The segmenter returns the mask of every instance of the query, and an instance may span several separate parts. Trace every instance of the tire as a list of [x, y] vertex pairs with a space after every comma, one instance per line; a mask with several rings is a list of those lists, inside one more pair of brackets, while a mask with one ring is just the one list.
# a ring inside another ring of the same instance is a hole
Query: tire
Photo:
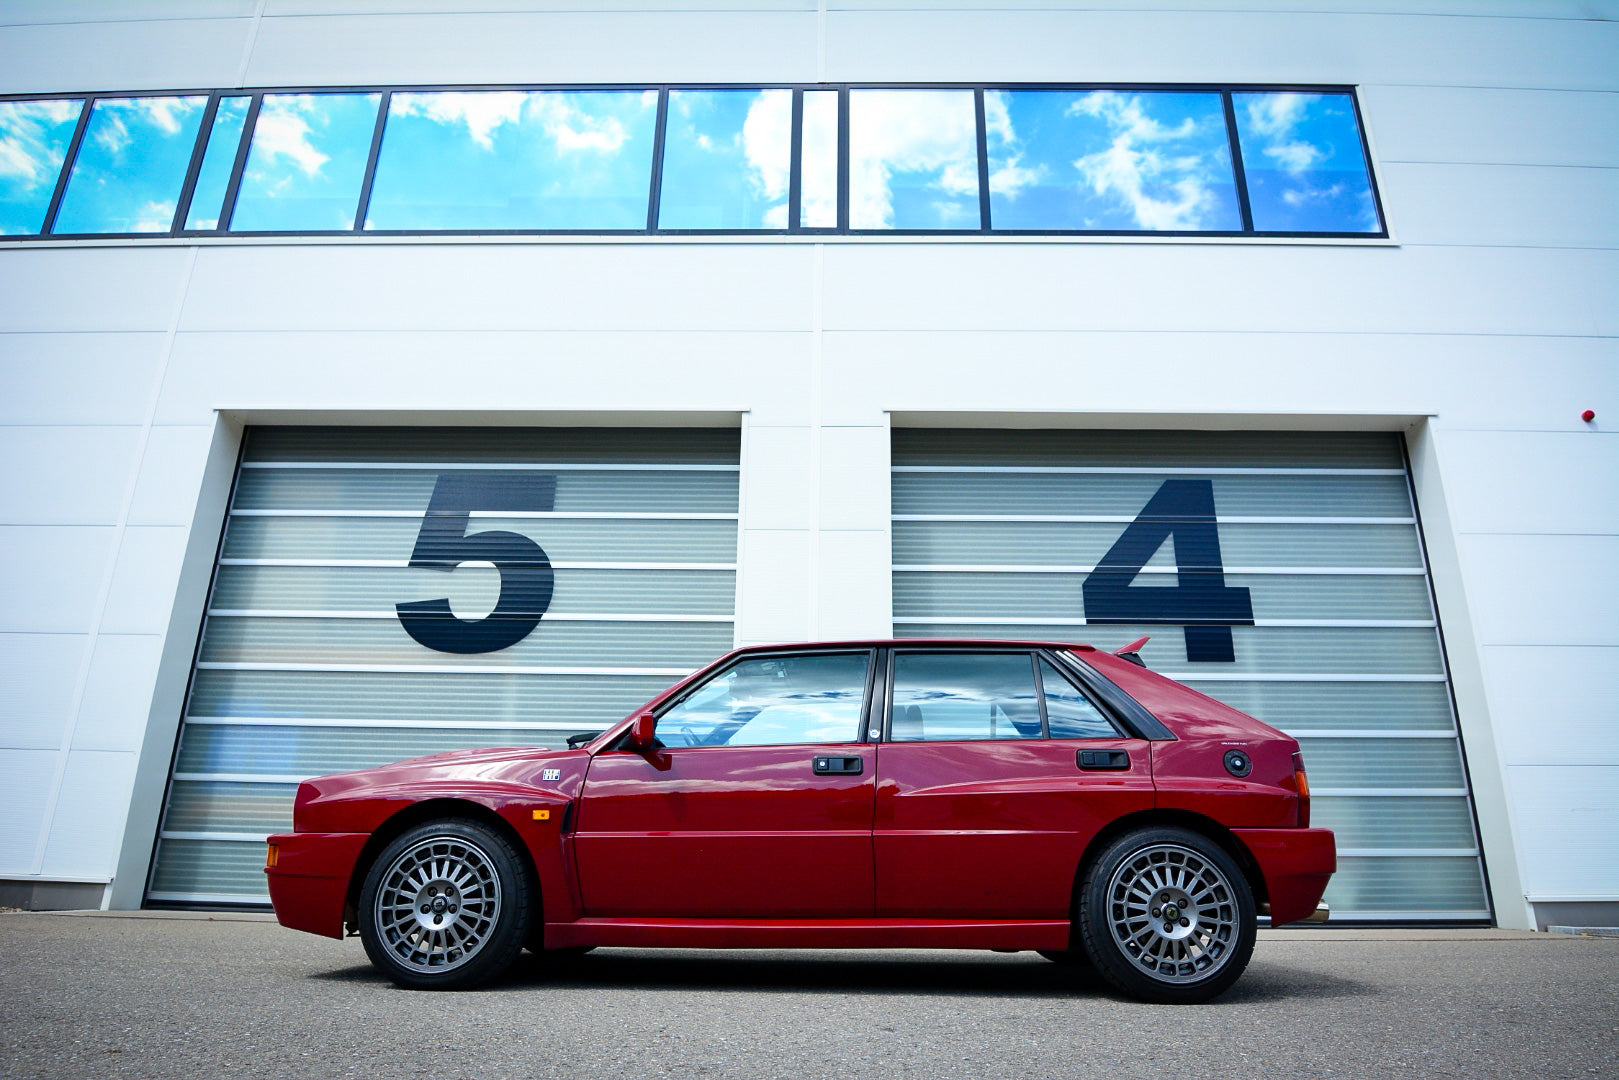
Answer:
[[406, 831], [385, 848], [367, 872], [359, 902], [360, 938], [373, 965], [399, 986], [411, 989], [466, 989], [488, 982], [507, 970], [520, 952], [529, 933], [533, 891], [519, 854], [505, 838], [479, 822], [461, 818], [427, 822]]
[[1153, 1003], [1182, 1004], [1207, 1001], [1228, 989], [1247, 967], [1257, 934], [1256, 911], [1251, 886], [1231, 856], [1219, 845], [1201, 834], [1179, 827], [1150, 827], [1127, 834], [1112, 842], [1088, 868], [1080, 889], [1076, 928], [1096, 969], [1109, 984], [1129, 996]]

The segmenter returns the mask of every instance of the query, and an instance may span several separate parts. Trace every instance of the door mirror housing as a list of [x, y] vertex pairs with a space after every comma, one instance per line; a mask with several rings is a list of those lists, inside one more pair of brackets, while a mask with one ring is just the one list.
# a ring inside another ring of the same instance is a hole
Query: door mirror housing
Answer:
[[657, 718], [650, 710], [636, 715], [624, 741], [624, 749], [641, 754], [655, 747], [656, 741], [655, 733]]

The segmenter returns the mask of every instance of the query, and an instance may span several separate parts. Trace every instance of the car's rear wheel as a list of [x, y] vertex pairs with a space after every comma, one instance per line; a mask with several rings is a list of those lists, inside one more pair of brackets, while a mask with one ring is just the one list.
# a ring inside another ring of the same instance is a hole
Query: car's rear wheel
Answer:
[[1136, 830], [1112, 842], [1088, 868], [1080, 889], [1077, 929], [1098, 972], [1117, 989], [1143, 1000], [1161, 1003], [1194, 1003], [1208, 1000], [1227, 990], [1247, 966], [1256, 936], [1256, 910], [1250, 885], [1234, 860], [1220, 845], [1193, 830], [1163, 826]]
[[372, 864], [363, 885], [359, 905], [361, 939], [372, 964], [400, 986], [415, 989], [464, 989], [487, 982], [505, 971], [520, 952], [529, 931], [530, 887], [523, 863], [510, 842], [490, 828], [473, 820], [451, 819], [417, 825], [392, 841]]

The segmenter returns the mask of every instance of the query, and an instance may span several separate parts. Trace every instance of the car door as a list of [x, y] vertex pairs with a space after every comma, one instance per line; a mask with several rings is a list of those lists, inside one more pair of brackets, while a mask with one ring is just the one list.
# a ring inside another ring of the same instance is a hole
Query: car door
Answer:
[[889, 659], [886, 734], [878, 751], [875, 838], [878, 917], [1025, 919], [1067, 918], [1081, 853], [1102, 826], [1126, 813], [1152, 807], [1154, 798], [1147, 741], [1129, 737], [1042, 650], [894, 649]]
[[877, 652], [862, 649], [745, 656], [667, 707], [658, 717], [658, 746], [644, 752], [605, 750], [593, 758], [579, 804], [575, 848], [585, 914], [598, 917], [789, 918], [869, 917], [874, 907], [874, 881], [871, 839], [875, 785], [875, 749], [863, 739]]

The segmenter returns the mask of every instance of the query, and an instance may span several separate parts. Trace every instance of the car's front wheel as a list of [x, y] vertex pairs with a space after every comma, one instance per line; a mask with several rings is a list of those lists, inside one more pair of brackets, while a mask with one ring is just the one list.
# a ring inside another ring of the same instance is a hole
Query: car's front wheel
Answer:
[[531, 902], [529, 880], [519, 855], [505, 838], [479, 822], [461, 818], [424, 823], [406, 831], [385, 848], [367, 872], [359, 902], [360, 936], [372, 964], [399, 985], [413, 989], [464, 989], [487, 982], [505, 971], [520, 952], [528, 933]]
[[1213, 998], [1231, 986], [1248, 964], [1256, 936], [1256, 910], [1251, 888], [1236, 862], [1217, 842], [1185, 828], [1162, 826], [1140, 829], [1115, 839], [1088, 868], [1080, 889], [1076, 926], [1097, 971], [1117, 989], [1143, 1000], [1160, 1003], [1195, 1003]]

